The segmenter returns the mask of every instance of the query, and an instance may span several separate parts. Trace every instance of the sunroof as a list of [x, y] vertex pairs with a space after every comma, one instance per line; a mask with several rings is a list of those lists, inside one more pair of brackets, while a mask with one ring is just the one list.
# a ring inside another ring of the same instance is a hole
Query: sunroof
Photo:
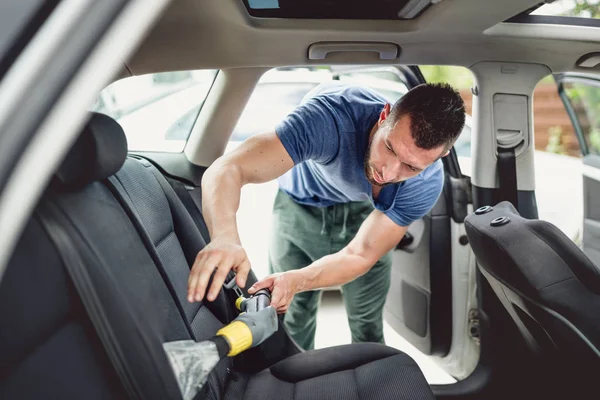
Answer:
[[600, 27], [600, 0], [557, 0], [551, 3], [540, 3], [533, 7], [506, 21], [507, 22], [536, 23], [591, 26]]
[[330, 19], [374, 19], [397, 20], [412, 19], [418, 16], [432, 4], [441, 0], [243, 0], [250, 15], [255, 17], [270, 18]]

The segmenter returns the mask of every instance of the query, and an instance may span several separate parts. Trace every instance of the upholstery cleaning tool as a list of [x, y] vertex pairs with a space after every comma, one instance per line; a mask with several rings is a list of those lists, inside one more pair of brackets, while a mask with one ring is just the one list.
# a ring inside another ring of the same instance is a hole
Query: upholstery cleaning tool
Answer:
[[236, 306], [241, 312], [239, 316], [229, 324], [218, 331], [213, 338], [200, 342], [187, 340], [164, 343], [163, 346], [169, 359], [179, 385], [184, 400], [189, 400], [193, 399], [206, 382], [210, 373], [220, 360], [228, 356], [232, 357], [250, 348], [257, 346], [277, 331], [278, 325], [277, 313], [274, 307], [270, 306], [270, 292], [266, 289], [262, 289], [252, 296], [248, 298], [241, 296], [236, 300]]

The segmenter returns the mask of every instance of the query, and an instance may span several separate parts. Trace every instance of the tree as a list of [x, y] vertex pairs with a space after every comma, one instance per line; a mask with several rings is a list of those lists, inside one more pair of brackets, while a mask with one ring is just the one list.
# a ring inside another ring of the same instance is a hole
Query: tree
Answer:
[[600, 1], [596, 0], [575, 0], [565, 1], [563, 0], [562, 3], [567, 3], [564, 5], [572, 4], [571, 8], [566, 10], [563, 15], [570, 16], [590, 18], [600, 18]]

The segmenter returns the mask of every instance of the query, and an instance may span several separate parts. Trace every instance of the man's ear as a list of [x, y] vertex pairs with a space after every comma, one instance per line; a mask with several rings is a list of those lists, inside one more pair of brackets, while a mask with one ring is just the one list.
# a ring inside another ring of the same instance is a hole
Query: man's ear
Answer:
[[380, 114], [380, 118], [379, 119], [378, 124], [380, 127], [383, 123], [389, 116], [391, 109], [389, 102], [388, 104], [387, 102]]
[[443, 157], [447, 156], [450, 152], [449, 150], [445, 152], [442, 156]]

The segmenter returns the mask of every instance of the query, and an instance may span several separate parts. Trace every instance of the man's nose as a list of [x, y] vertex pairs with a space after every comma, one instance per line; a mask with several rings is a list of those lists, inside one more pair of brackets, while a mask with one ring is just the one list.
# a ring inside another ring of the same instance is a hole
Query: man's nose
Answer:
[[382, 169], [382, 177], [384, 180], [388, 182], [392, 182], [398, 180], [398, 176], [400, 172], [401, 164], [402, 163], [392, 163], [394, 164], [389, 164], [384, 166]]

